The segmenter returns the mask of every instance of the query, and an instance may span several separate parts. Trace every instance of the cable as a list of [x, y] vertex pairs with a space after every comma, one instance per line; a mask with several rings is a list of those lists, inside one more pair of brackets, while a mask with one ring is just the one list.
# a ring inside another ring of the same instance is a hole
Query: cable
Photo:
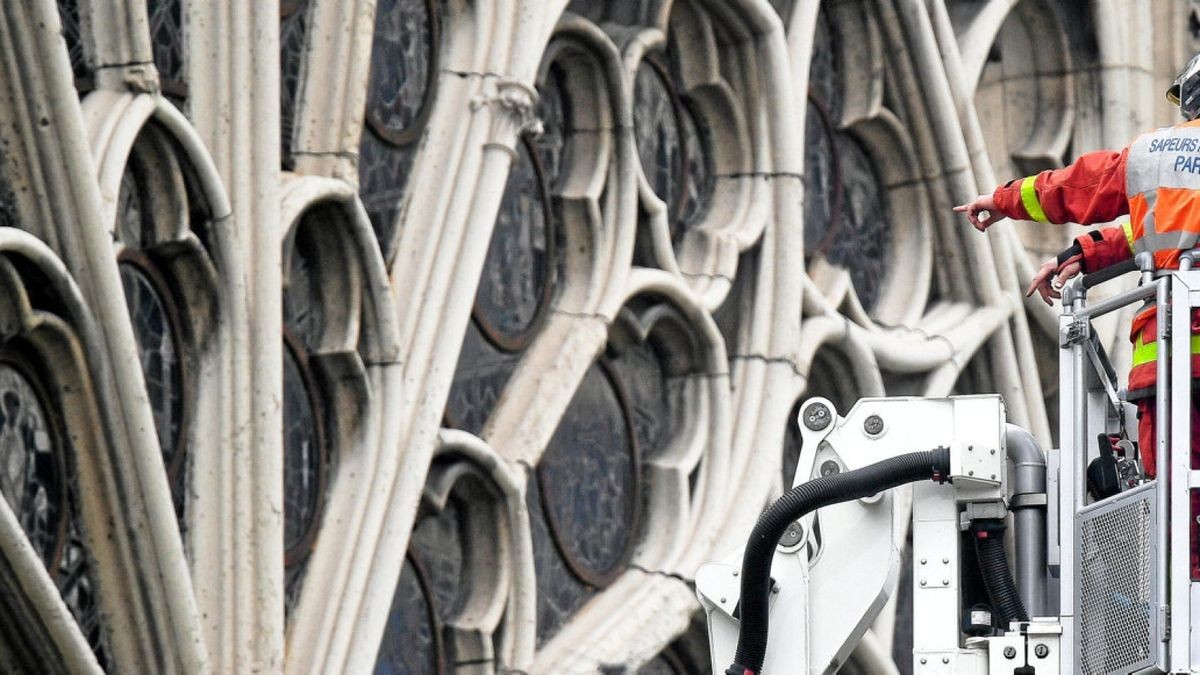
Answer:
[[760, 516], [749, 538], [744, 554], [741, 571], [740, 626], [735, 662], [725, 671], [727, 675], [758, 675], [765, 657], [769, 619], [770, 572], [776, 547], [788, 525], [804, 515], [824, 506], [867, 497], [897, 486], [931, 478], [944, 482], [950, 471], [950, 452], [945, 447], [930, 451], [909, 453], [841, 474], [818, 478], [792, 488], [786, 492]]

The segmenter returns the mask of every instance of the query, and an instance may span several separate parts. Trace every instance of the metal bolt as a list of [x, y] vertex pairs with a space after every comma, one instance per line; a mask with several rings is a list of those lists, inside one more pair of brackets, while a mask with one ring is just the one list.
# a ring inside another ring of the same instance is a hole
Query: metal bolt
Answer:
[[807, 408], [804, 414], [804, 423], [807, 428], [814, 431], [820, 431], [827, 427], [831, 421], [831, 414], [827, 406], [821, 403], [815, 403]]
[[820, 474], [824, 477], [840, 474], [840, 467], [836, 461], [832, 460], [827, 460], [820, 466]]
[[878, 414], [874, 414], [867, 417], [864, 423], [864, 429], [866, 433], [873, 436], [882, 433], [884, 425], [882, 419]]
[[996, 474], [991, 474], [991, 479], [994, 480], [996, 479]]
[[1004, 648], [1003, 653], [1005, 658], [1010, 659], [1015, 658], [1017, 652], [1015, 648], [1011, 645]]
[[922, 664], [926, 664], [927, 662], [927, 658], [923, 657], [920, 659], [920, 663]]
[[943, 564], [949, 564], [950, 561], [948, 557], [944, 557], [942, 560]]
[[949, 579], [943, 579], [942, 583], [943, 583], [944, 586], [948, 586], [950, 582], [949, 583]]
[[732, 572], [732, 575], [735, 577], [739, 576], [739, 572], [740, 571], [736, 570]]
[[772, 593], [774, 594], [778, 594], [780, 590], [778, 586], [772, 588]]
[[968, 447], [968, 451], [971, 452], [973, 452], [973, 445], [969, 445]]
[[975, 471], [971, 470], [968, 472], [969, 476], [973, 476]]
[[789, 524], [778, 544], [784, 546], [791, 546], [797, 544], [802, 539], [803, 529], [797, 521]]
[[993, 449], [989, 451], [991, 455], [995, 455], [997, 450]]
[[723, 604], [727, 602], [727, 598], [723, 597], [719, 600]]
[[921, 586], [926, 586], [927, 582], [923, 579], [919, 582]]
[[950, 658], [945, 656], [943, 657], [942, 658], [942, 663], [944, 664], [948, 664], [950, 659], [948, 659]]
[[919, 561], [921, 565], [925, 565], [927, 563], [927, 559], [923, 558]]
[[1046, 658], [1049, 654], [1049, 649], [1048, 645], [1044, 644], [1037, 644], [1035, 648], [1035, 655], [1039, 658]]

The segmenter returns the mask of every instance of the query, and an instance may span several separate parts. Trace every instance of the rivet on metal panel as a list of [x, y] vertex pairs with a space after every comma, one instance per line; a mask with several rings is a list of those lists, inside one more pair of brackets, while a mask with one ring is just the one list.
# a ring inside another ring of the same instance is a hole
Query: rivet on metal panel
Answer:
[[779, 546], [793, 546], [801, 541], [803, 533], [802, 525], [797, 521], [788, 525], [787, 529], [779, 541]]
[[1016, 648], [1010, 645], [1005, 647], [1003, 651], [1003, 654], [1006, 659], [1012, 659], [1016, 657], [1017, 652]]
[[868, 435], [877, 435], [881, 433], [883, 429], [883, 419], [878, 415], [874, 414], [867, 417], [864, 423], [864, 429]]
[[819, 431], [827, 427], [831, 421], [831, 414], [827, 406], [821, 403], [815, 403], [808, 407], [804, 414], [804, 422], [806, 427], [814, 431]]
[[1035, 655], [1039, 658], [1046, 658], [1049, 654], [1049, 649], [1048, 645], [1044, 644], [1038, 644], [1035, 648]]

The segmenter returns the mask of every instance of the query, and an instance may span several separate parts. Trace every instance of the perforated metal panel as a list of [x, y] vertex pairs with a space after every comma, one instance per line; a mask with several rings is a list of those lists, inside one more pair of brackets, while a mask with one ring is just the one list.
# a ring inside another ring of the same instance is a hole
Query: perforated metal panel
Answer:
[[1078, 580], [1077, 601], [1077, 661], [1079, 672], [1089, 675], [1103, 675], [1132, 672], [1153, 664], [1155, 657], [1154, 647], [1157, 643], [1156, 606], [1153, 595], [1157, 549], [1153, 545], [1155, 516], [1153, 484], [1148, 484], [1080, 511], [1077, 547]]

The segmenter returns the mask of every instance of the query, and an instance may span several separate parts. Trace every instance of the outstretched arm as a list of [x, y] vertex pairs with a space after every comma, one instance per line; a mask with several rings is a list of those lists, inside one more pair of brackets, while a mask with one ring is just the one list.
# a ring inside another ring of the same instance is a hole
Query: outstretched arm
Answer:
[[1060, 169], [1043, 171], [1037, 175], [1011, 181], [997, 188], [992, 195], [981, 195], [971, 202], [955, 207], [955, 211], [965, 213], [973, 226], [982, 231], [1003, 217], [1052, 223], [1076, 222], [1085, 225], [1113, 220], [1128, 213], [1128, 203], [1125, 188], [1125, 171], [1127, 152], [1126, 148], [1120, 152], [1104, 151], [1085, 154], [1069, 166]]

